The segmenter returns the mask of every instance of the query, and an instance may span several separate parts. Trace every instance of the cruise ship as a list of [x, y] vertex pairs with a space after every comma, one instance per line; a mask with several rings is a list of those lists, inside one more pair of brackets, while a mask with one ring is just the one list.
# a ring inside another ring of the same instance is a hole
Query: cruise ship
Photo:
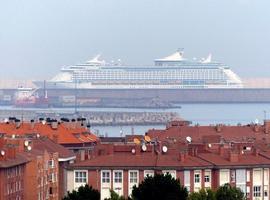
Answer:
[[[116, 63], [108, 63], [103, 60], [101, 60], [99, 55], [84, 63], [65, 67], [61, 69], [60, 73], [50, 80], [46, 81], [46, 88], [49, 89], [111, 89], [206, 89], [229, 88], [242, 88], [243, 86], [241, 79], [225, 64], [218, 62], [212, 61], [211, 54], [205, 59], [191, 59], [189, 60], [184, 57], [182, 50], [178, 50], [170, 55], [160, 59], [155, 59], [153, 65], [127, 65], [121, 64], [120, 60]], [[34, 82], [39, 88], [43, 87], [43, 81], [36, 81]]]

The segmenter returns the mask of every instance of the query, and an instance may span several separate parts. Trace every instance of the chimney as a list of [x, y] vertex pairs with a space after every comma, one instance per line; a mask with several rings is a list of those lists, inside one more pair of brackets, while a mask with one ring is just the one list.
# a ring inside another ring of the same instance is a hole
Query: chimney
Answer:
[[53, 134], [53, 136], [52, 140], [56, 143], [58, 143], [58, 135], [57, 134]]
[[4, 138], [2, 137], [0, 137], [0, 149], [3, 148], [6, 142]]
[[229, 157], [229, 161], [232, 162], [238, 162], [239, 160], [239, 153], [235, 151], [230, 151]]
[[192, 156], [197, 156], [198, 152], [198, 148], [193, 146], [194, 147], [191, 147], [190, 151], [189, 149], [189, 154]]
[[220, 156], [224, 156], [225, 152], [225, 150], [224, 146], [219, 146], [219, 154]]
[[264, 129], [266, 134], [268, 134], [270, 130], [270, 120], [264, 120]]
[[216, 125], [216, 130], [217, 132], [221, 132], [222, 130], [222, 126], [223, 125], [220, 124]]
[[81, 124], [83, 127], [87, 127], [87, 125], [86, 118], [82, 117], [81, 120]]
[[7, 158], [10, 159], [15, 159], [16, 157], [16, 148], [12, 145], [13, 146], [9, 146], [6, 152]]
[[185, 152], [181, 151], [179, 154], [179, 160], [182, 162], [184, 162], [186, 157]]
[[79, 151], [80, 153], [80, 161], [84, 161], [85, 159], [85, 150], [83, 149]]
[[53, 129], [57, 129], [58, 127], [58, 122], [55, 118], [54, 120], [51, 120], [51, 128]]
[[18, 139], [20, 140], [16, 140], [18, 141], [17, 146], [18, 144], [18, 152], [23, 152], [25, 147], [24, 146], [24, 140], [22, 139]]
[[33, 131], [35, 124], [35, 123], [34, 119], [31, 119], [30, 122], [30, 127]]
[[6, 160], [6, 149], [0, 149], [0, 161]]
[[257, 157], [259, 154], [259, 149], [258, 148], [254, 148], [252, 154]]
[[259, 125], [257, 124], [254, 125], [254, 130], [255, 132], [259, 132]]
[[114, 145], [112, 144], [108, 144], [107, 146], [106, 144], [107, 155], [112, 155], [114, 152]]
[[17, 129], [20, 128], [21, 122], [19, 119], [15, 119], [15, 125]]
[[70, 124], [72, 129], [75, 129], [76, 127], [76, 121], [77, 120], [73, 119], [71, 120], [71, 124]]

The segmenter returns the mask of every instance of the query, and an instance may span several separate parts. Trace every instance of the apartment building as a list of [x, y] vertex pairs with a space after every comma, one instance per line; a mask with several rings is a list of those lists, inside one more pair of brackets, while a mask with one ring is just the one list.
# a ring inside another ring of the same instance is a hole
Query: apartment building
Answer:
[[73, 162], [76, 158], [75, 154], [46, 137], [41, 137], [34, 134], [29, 134], [26, 136], [14, 136], [2, 135], [0, 138], [0, 149], [1, 153], [0, 162], [0, 199], [4, 200], [8, 199], [13, 200], [21, 199], [30, 200], [55, 200], [62, 199], [66, 191], [66, 180], [65, 175], [66, 171], [66, 167], [69, 163]]
[[119, 194], [127, 197], [131, 194], [133, 186], [139, 184], [148, 175], [153, 175], [156, 173], [168, 173], [179, 180], [190, 192], [198, 191], [202, 188], [210, 188], [215, 189], [224, 184], [227, 183], [240, 188], [246, 195], [247, 199], [265, 200], [269, 198], [269, 184], [270, 150], [269, 145], [270, 141], [269, 134], [269, 123], [267, 120], [263, 125], [255, 124], [231, 126], [220, 125], [210, 126], [191, 126], [188, 122], [182, 121], [176, 121], [170, 123], [165, 130], [149, 130], [145, 137], [141, 136], [128, 136], [119, 140], [106, 138], [101, 139], [101, 143], [98, 143], [88, 160], [80, 161], [75, 163], [70, 166], [67, 174], [68, 185], [67, 189], [71, 191], [86, 183], [93, 186], [101, 192], [101, 199], [107, 198], [110, 194], [109, 190], [113, 189]]
[[17, 153], [16, 148], [12, 145], [6, 145], [6, 140], [5, 142], [4, 138], [0, 137], [0, 200], [21, 200], [25, 199], [24, 196], [24, 185], [25, 169], [26, 165], [30, 160], [25, 156]]

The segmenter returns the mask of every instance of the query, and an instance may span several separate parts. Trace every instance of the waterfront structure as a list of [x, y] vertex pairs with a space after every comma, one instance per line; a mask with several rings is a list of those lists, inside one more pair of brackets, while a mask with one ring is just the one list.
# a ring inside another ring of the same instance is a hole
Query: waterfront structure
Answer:
[[[85, 63], [62, 68], [60, 73], [46, 83], [46, 88], [60, 88], [64, 89], [68, 88], [87, 89], [168, 89], [179, 89], [198, 88], [202, 89], [219, 88], [240, 88], [243, 86], [239, 77], [227, 66], [221, 63], [211, 61], [211, 54], [207, 59], [196, 61], [198, 60], [188, 60], [183, 57], [183, 51], [179, 50], [173, 54], [164, 58], [155, 60], [155, 65], [151, 66], [142, 65], [132, 66], [119, 63], [111, 63], [109, 64], [102, 60], [99, 60], [99, 56]], [[33, 82], [40, 87], [43, 87], [44, 82], [37, 81]]]
[[211, 126], [191, 126], [189, 122], [185, 121], [174, 121], [168, 124], [166, 130], [149, 130], [145, 137], [141, 136], [129, 136], [121, 139], [111, 138], [101, 138], [101, 142], [96, 146], [88, 160], [77, 162], [69, 166], [67, 174], [68, 186], [68, 190], [73, 190], [86, 183], [91, 185], [100, 191], [102, 200], [110, 196], [110, 189], [115, 190], [118, 194], [128, 197], [131, 193], [133, 185], [138, 185], [148, 175], [153, 175], [156, 173], [169, 173], [174, 177], [180, 179], [181, 184], [185, 186], [191, 192], [198, 191], [202, 188], [210, 188], [215, 189], [224, 184], [227, 183], [240, 188], [245, 194], [248, 199], [269, 199], [269, 181], [270, 153], [269, 142], [270, 122], [266, 120], [264, 124], [255, 124], [232, 126], [219, 125]]

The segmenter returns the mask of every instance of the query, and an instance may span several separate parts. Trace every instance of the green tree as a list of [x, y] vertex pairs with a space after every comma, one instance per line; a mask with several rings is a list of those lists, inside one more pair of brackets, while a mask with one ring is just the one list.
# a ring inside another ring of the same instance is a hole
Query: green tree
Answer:
[[230, 186], [232, 185], [226, 184], [218, 188], [218, 190], [216, 192], [216, 200], [244, 200], [245, 198], [244, 193], [238, 188]]
[[152, 199], [159, 200], [186, 200], [188, 196], [188, 193], [186, 188], [182, 186], [181, 185], [179, 180], [174, 179], [171, 175], [167, 174], [166, 175], [160, 174], [156, 174], [154, 177], [150, 176], [146, 177], [145, 180], [140, 183], [138, 187], [134, 186], [133, 188], [132, 195], [132, 199], [137, 200], [148, 200]]
[[86, 185], [84, 186], [80, 186], [78, 189], [78, 191], [74, 190], [72, 192], [68, 192], [68, 194], [62, 199], [65, 200], [100, 200], [100, 194], [98, 190], [92, 188], [92, 186]]
[[124, 200], [126, 199], [122, 196], [119, 196], [114, 190], [110, 190], [110, 198], [106, 198], [105, 200]]
[[213, 190], [209, 189], [205, 190], [206, 189], [202, 189], [198, 192], [193, 192], [189, 194], [188, 200], [216, 200], [215, 198], [215, 194]]

